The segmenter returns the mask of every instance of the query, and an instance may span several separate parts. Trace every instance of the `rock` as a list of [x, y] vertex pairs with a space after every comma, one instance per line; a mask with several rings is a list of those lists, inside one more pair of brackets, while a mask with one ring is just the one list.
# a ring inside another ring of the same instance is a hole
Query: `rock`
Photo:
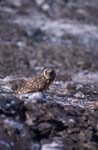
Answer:
[[85, 94], [84, 96], [83, 92], [80, 91], [78, 92], [74, 95], [76, 98], [85, 98]]

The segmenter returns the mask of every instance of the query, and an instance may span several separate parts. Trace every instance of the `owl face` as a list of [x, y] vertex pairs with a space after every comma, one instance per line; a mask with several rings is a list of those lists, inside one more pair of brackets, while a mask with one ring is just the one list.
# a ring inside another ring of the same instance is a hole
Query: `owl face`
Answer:
[[54, 80], [54, 79], [56, 75], [56, 74], [55, 70], [51, 69], [52, 68], [48, 68], [44, 70], [43, 74], [45, 79], [50, 80]]

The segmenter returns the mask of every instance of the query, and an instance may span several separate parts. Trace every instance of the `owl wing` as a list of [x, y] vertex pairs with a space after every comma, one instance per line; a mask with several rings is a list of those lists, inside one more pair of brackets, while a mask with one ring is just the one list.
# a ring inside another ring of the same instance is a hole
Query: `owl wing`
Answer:
[[26, 81], [23, 85], [18, 91], [20, 92], [18, 93], [29, 93], [43, 90], [45, 87], [46, 83], [45, 79], [39, 76], [40, 77], [34, 77], [30, 80]]
[[29, 89], [33, 91], [44, 89], [44, 88], [46, 84], [46, 80], [44, 78], [40, 77], [33, 77], [32, 79], [26, 82], [25, 83], [24, 87]]
[[25, 80], [23, 79], [18, 79], [20, 80], [15, 80], [9, 81], [9, 85], [10, 84], [13, 91], [14, 91], [21, 87], [25, 82]]

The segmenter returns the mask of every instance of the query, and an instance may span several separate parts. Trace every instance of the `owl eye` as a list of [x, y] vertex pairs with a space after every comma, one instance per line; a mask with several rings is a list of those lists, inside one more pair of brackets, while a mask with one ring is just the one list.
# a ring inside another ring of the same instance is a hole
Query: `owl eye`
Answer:
[[54, 71], [51, 71], [50, 74], [50, 76], [53, 76], [54, 75]]

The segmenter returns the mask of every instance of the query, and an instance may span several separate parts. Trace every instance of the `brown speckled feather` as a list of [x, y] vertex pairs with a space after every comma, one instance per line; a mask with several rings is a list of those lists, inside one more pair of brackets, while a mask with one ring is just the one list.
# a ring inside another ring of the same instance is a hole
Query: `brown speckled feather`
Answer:
[[51, 69], [45, 69], [42, 74], [37, 76], [33, 76], [32, 78], [27, 80], [28, 81], [23, 82], [22, 86], [21, 86], [16, 90], [16, 94], [20, 94], [31, 93], [35, 92], [40, 91], [46, 90], [54, 79], [55, 77], [55, 71]]
[[17, 93], [29, 93], [39, 91], [44, 90], [48, 88], [48, 84], [47, 86], [48, 82], [43, 76], [36, 76], [38, 77], [33, 77], [32, 79], [25, 82], [22, 86], [22, 87], [17, 90]]
[[13, 91], [15, 91], [21, 87], [26, 81], [27, 80], [21, 79], [17, 79], [19, 80], [15, 80], [9, 81], [9, 85], [10, 84]]

